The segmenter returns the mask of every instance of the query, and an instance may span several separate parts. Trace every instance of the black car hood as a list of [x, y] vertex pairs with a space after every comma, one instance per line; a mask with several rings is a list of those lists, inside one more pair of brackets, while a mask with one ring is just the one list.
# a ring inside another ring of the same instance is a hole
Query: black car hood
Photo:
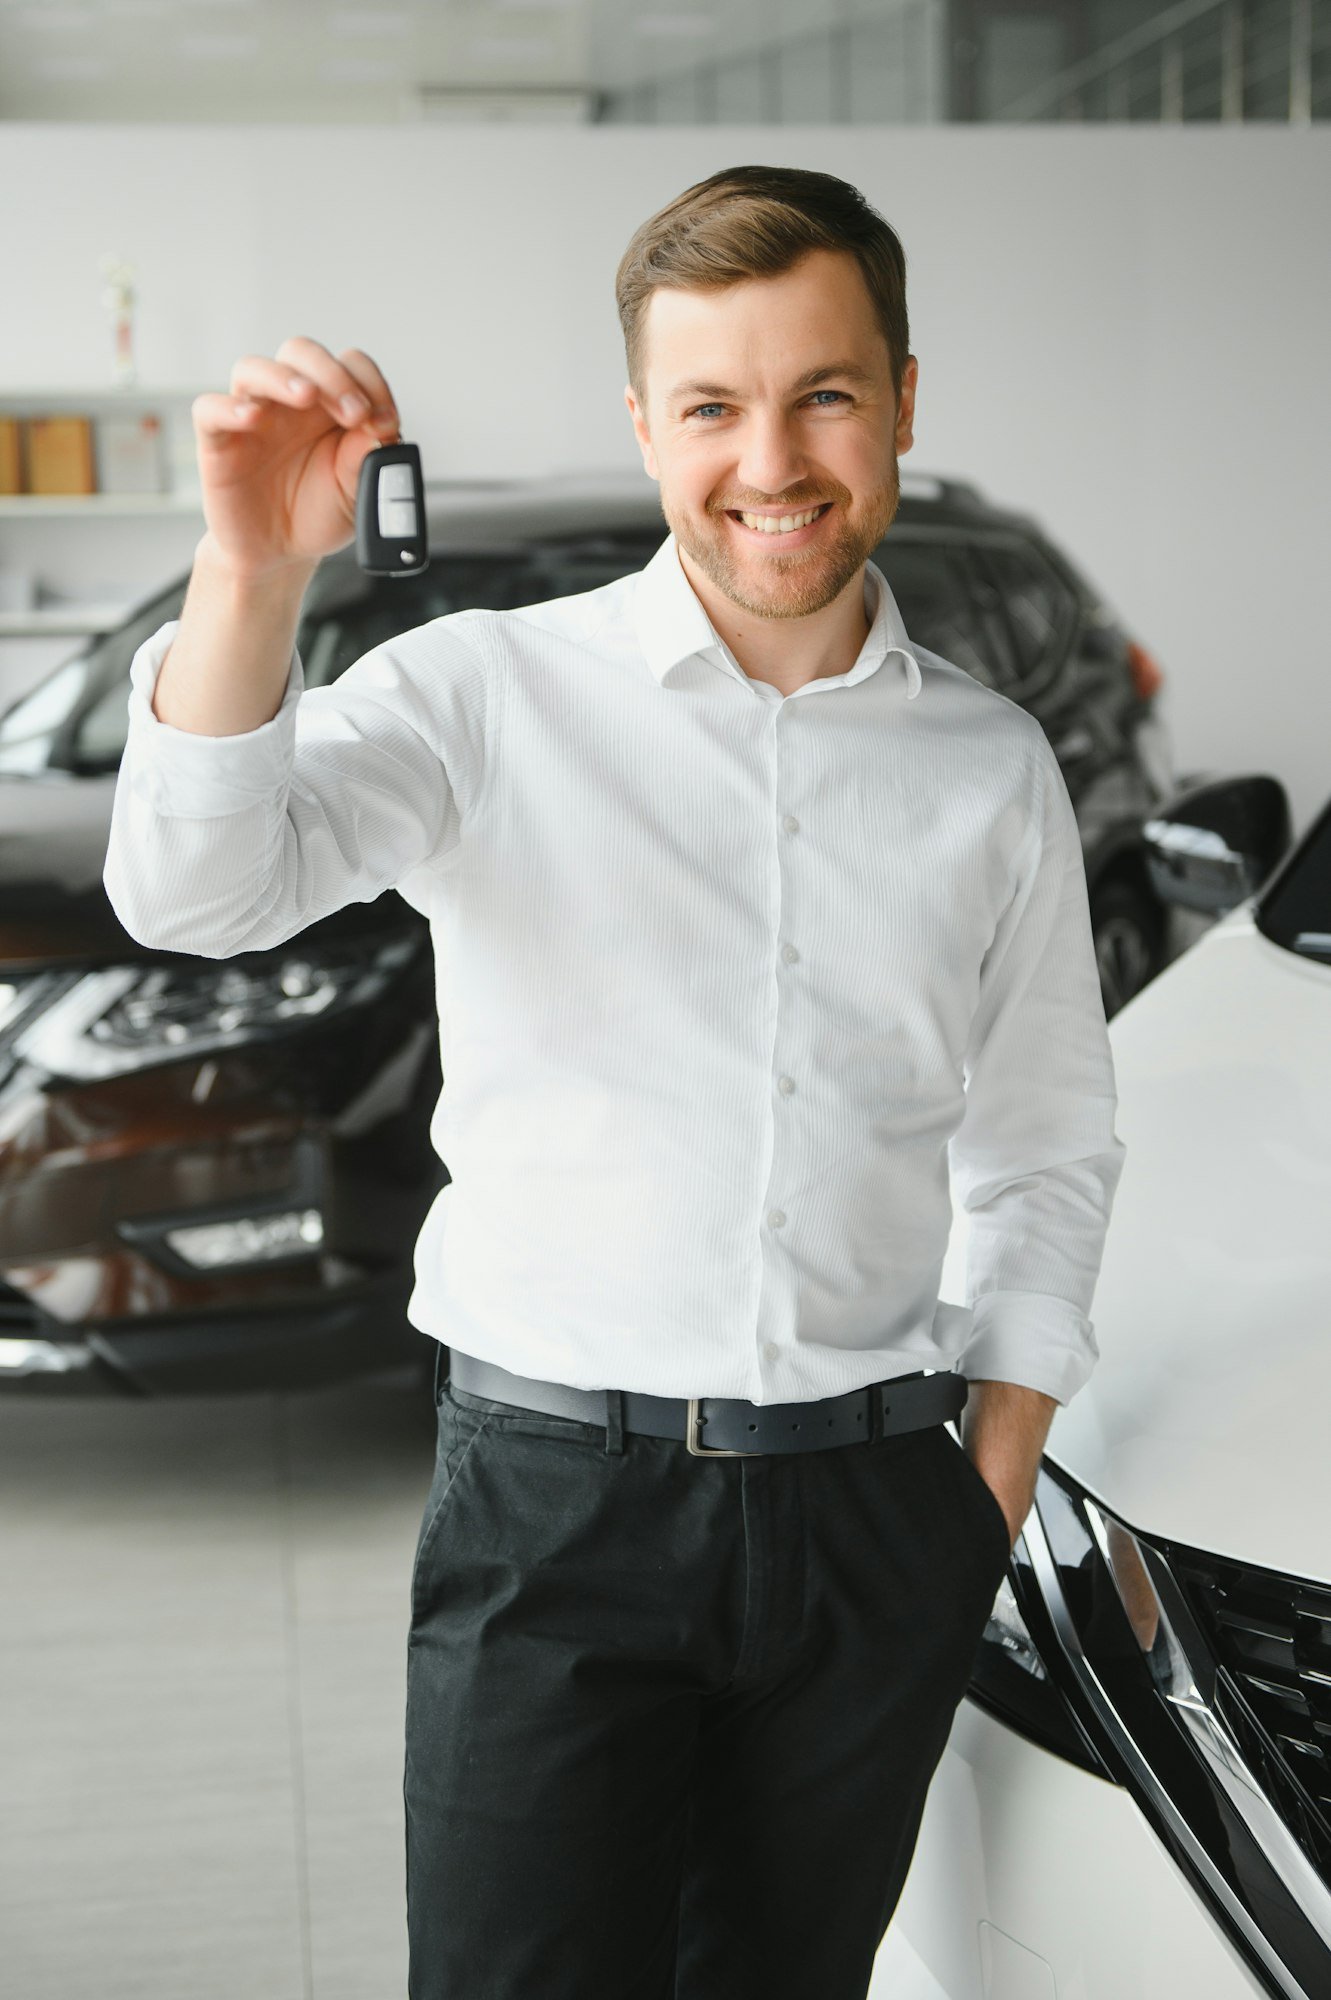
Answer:
[[[103, 881], [116, 779], [114, 773], [96, 777], [45, 775], [0, 778], [0, 965], [153, 960], [182, 956], [145, 947], [126, 932], [113, 911]], [[394, 890], [370, 904], [354, 903], [309, 927], [301, 936], [334, 942], [384, 934], [385, 928], [400, 928], [416, 920]]]

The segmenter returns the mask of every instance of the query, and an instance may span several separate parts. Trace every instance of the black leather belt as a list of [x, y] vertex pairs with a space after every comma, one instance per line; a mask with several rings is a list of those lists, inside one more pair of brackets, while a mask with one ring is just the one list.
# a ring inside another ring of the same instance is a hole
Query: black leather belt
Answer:
[[[940, 1370], [896, 1377], [841, 1395], [807, 1402], [758, 1405], [742, 1399], [669, 1397], [627, 1390], [621, 1392], [623, 1430], [683, 1441], [694, 1456], [741, 1456], [823, 1449], [924, 1428], [957, 1416], [967, 1400], [968, 1382], [958, 1374]], [[519, 1376], [491, 1362], [449, 1348], [451, 1384], [466, 1393], [526, 1410], [605, 1425], [608, 1392]]]

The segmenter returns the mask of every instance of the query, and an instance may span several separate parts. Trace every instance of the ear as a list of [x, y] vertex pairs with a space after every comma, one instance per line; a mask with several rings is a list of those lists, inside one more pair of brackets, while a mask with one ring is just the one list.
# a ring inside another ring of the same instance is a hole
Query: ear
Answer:
[[644, 413], [630, 385], [625, 385], [624, 398], [632, 420], [634, 430], [648, 477], [659, 482], [659, 473]]
[[903, 371], [902, 387], [898, 404], [895, 434], [895, 445], [898, 455], [909, 450], [914, 441], [913, 426], [916, 390], [918, 378], [918, 360], [911, 354], [907, 358]]

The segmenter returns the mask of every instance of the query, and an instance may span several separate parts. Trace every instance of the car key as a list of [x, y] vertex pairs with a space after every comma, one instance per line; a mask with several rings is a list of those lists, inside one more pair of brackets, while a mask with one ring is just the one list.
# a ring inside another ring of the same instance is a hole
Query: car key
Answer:
[[371, 449], [361, 463], [356, 506], [356, 542], [358, 563], [368, 574], [394, 576], [416, 575], [428, 566], [428, 542], [420, 452], [415, 444], [399, 442]]

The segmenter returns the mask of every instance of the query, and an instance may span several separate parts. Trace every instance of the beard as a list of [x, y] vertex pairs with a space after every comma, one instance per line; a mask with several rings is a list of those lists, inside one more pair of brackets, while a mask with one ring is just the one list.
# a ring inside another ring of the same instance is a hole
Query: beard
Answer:
[[857, 510], [848, 505], [852, 497], [845, 488], [828, 492], [826, 480], [811, 498], [793, 500], [786, 511], [798, 514], [819, 501], [832, 500], [834, 508], [812, 543], [784, 554], [777, 548], [765, 550], [755, 541], [745, 547], [738, 538], [747, 532], [729, 521], [724, 508], [700, 518], [676, 510], [663, 484], [659, 496], [663, 514], [677, 544], [717, 589], [741, 610], [766, 619], [807, 617], [834, 601], [860, 571], [895, 519], [900, 497], [898, 456], [893, 446], [886, 482], [866, 495]]

